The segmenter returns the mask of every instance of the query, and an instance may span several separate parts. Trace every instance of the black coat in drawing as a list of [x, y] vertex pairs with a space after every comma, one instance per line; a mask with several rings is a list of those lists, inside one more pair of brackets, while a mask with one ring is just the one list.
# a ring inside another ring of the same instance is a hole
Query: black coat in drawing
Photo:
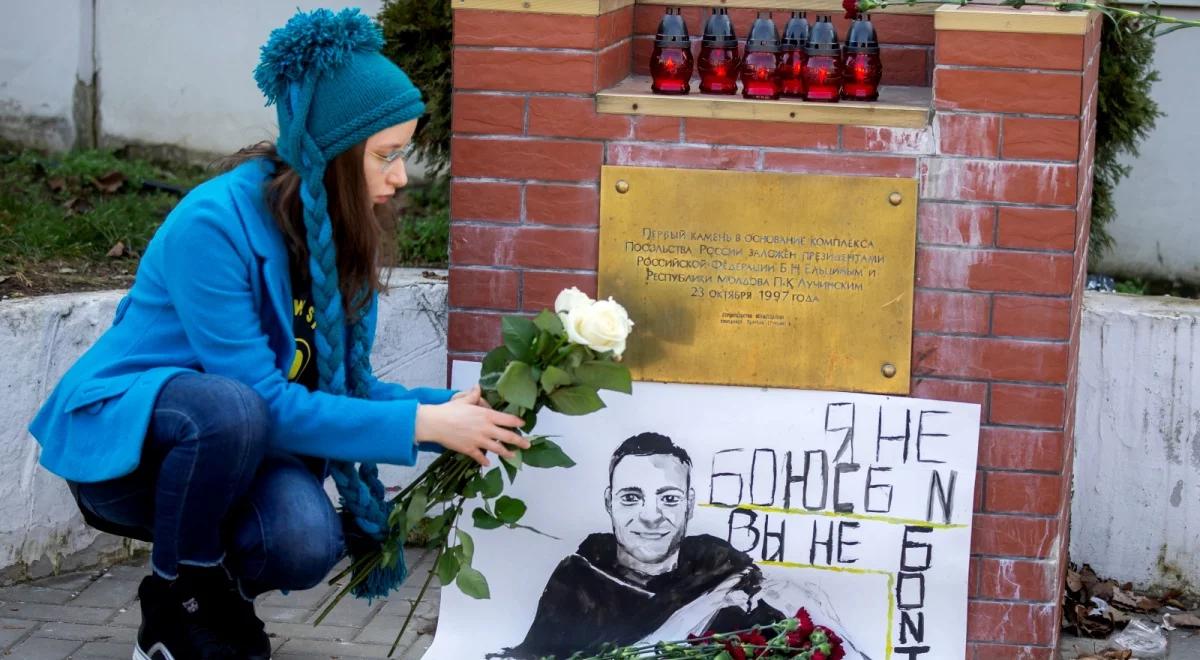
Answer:
[[[522, 644], [496, 655], [511, 658], [566, 658], [577, 651], [596, 652], [605, 643], [623, 645], [635, 643], [658, 629], [678, 609], [713, 589], [730, 576], [745, 572], [745, 578], [736, 588], [752, 595], [758, 591], [763, 575], [747, 555], [738, 551], [725, 541], [710, 535], [685, 536], [680, 545], [677, 565], [674, 570], [651, 578], [642, 585], [623, 576], [624, 569], [617, 563], [617, 541], [611, 532], [588, 535], [574, 554], [564, 559], [552, 574], [542, 594], [534, 620]], [[734, 606], [719, 611], [708, 627], [714, 631], [724, 632], [773, 623], [787, 617], [776, 609], [762, 602], [749, 613]]]

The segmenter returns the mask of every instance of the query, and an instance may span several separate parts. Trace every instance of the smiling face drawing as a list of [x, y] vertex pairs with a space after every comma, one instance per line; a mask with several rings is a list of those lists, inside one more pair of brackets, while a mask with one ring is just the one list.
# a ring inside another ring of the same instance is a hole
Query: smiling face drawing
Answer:
[[618, 562], [646, 574], [658, 574], [674, 568], [678, 548], [684, 537], [694, 504], [694, 493], [690, 490], [689, 467], [676, 456], [666, 454], [630, 455], [622, 457], [613, 469], [606, 500], [618, 546]]

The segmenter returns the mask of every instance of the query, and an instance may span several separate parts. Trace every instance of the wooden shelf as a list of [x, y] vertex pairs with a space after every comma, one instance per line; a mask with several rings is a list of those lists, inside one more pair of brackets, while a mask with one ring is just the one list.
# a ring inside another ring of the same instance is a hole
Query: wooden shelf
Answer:
[[627, 78], [615, 86], [597, 93], [597, 111], [601, 113], [807, 123], [919, 128], [929, 125], [932, 114], [932, 89], [927, 87], [884, 86], [880, 88], [880, 100], [876, 102], [843, 101], [836, 103], [822, 103], [785, 99], [775, 101], [746, 99], [739, 95], [725, 96], [701, 94], [697, 91], [681, 96], [658, 95], [650, 92], [651, 82], [650, 77], [634, 75]]

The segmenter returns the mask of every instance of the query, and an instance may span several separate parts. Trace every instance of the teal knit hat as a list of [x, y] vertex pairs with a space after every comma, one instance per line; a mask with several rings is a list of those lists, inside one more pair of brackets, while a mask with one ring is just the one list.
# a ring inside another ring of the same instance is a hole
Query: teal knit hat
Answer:
[[[343, 311], [343, 299], [339, 287], [336, 252], [324, 183], [325, 168], [333, 158], [382, 129], [417, 118], [425, 112], [420, 93], [400, 69], [380, 53], [383, 41], [378, 27], [354, 8], [334, 12], [322, 9], [298, 13], [282, 28], [272, 31], [254, 75], [269, 104], [276, 104], [280, 133], [276, 148], [281, 158], [298, 173], [317, 327], [314, 338], [320, 391], [368, 399], [373, 377], [369, 359], [372, 340], [364, 313], [348, 327]], [[378, 549], [387, 537], [389, 510], [376, 465], [330, 461], [330, 473], [342, 498], [347, 543], [358, 567], [361, 558]], [[401, 552], [392, 562], [370, 571], [353, 592], [361, 597], [385, 596], [408, 575]], [[375, 298], [365, 301], [373, 307]]]
[[379, 28], [357, 9], [344, 9], [336, 14], [325, 8], [307, 13], [297, 13], [284, 27], [272, 31], [255, 72], [255, 78], [268, 103], [276, 105], [280, 132], [279, 151], [289, 165], [298, 170], [302, 169], [303, 143], [309, 138], [313, 139], [325, 163], [382, 129], [420, 117], [425, 109], [419, 91], [400, 68], [380, 53], [383, 41]]

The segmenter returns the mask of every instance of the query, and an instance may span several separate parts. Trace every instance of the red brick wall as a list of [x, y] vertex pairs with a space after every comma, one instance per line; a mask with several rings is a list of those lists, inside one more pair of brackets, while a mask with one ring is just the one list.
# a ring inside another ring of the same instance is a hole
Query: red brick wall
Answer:
[[[561, 288], [574, 285], [595, 294], [600, 166], [610, 164], [919, 178], [920, 191], [911, 395], [978, 403], [983, 407], [972, 553], [967, 657], [976, 660], [1052, 657], [1058, 634], [1058, 596], [1065, 564], [1077, 360], [1090, 205], [1099, 21], [1086, 36], [934, 31], [933, 16], [882, 15], [874, 19], [889, 50], [892, 83], [934, 85], [935, 118], [926, 129], [903, 129], [596, 114], [593, 93], [642, 68], [662, 6], [636, 5], [596, 18], [456, 9], [451, 218], [450, 359], [477, 359], [497, 342], [501, 314], [547, 307]], [[730, 10], [740, 33], [749, 27], [752, 10]], [[691, 33], [700, 34], [701, 10], [684, 8]]]

